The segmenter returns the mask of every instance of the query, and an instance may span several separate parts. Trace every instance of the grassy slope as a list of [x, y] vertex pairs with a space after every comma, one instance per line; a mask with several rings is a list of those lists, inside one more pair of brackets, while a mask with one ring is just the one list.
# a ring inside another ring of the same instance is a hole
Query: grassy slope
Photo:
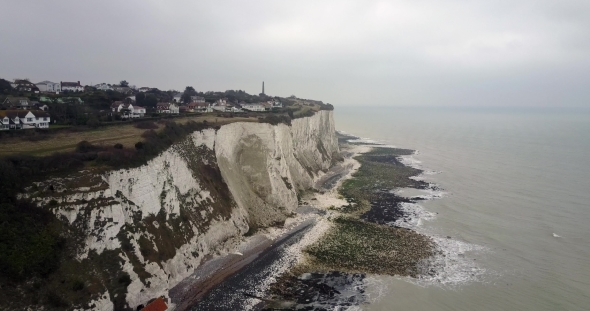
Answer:
[[[129, 123], [124, 125], [109, 126], [101, 127], [97, 129], [77, 132], [63, 131], [51, 135], [46, 139], [38, 141], [33, 141], [27, 140], [22, 137], [8, 137], [2, 139], [2, 144], [11, 148], [0, 148], [0, 156], [19, 154], [25, 154], [37, 156], [43, 156], [52, 154], [58, 152], [69, 152], [74, 151], [77, 143], [85, 140], [97, 145], [102, 145], [111, 146], [117, 143], [120, 143], [127, 147], [132, 147], [136, 142], [145, 140], [140, 135], [147, 130], [135, 128], [133, 123]], [[170, 119], [172, 121], [183, 123], [190, 121], [216, 123], [220, 125], [233, 122], [258, 122], [257, 118], [225, 118], [217, 117], [213, 114], [199, 116]]]

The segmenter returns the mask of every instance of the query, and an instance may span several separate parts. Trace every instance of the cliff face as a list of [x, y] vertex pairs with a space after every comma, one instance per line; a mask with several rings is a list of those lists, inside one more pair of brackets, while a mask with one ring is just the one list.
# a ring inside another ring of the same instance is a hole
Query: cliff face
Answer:
[[282, 222], [297, 207], [299, 191], [311, 188], [314, 180], [329, 168], [338, 149], [332, 111], [320, 111], [313, 116], [294, 120], [291, 126], [256, 123], [235, 123], [223, 126], [217, 131], [210, 129], [193, 133], [190, 137], [173, 146], [145, 165], [137, 168], [112, 171], [105, 174], [95, 174], [88, 170], [65, 178], [57, 178], [37, 183], [22, 195], [42, 206], [47, 206], [72, 229], [69, 239], [77, 241], [76, 258], [69, 263], [64, 274], [70, 270], [88, 283], [86, 294], [72, 294], [71, 301], [76, 308], [103, 310], [133, 309], [153, 298], [168, 294], [168, 290], [185, 278], [209, 255], [227, 250], [238, 241], [239, 237], [250, 230]]
[[297, 206], [297, 192], [311, 187], [313, 180], [322, 170], [326, 170], [330, 167], [334, 153], [339, 151], [331, 112], [323, 111], [314, 116], [294, 120], [291, 126], [247, 123], [235, 123], [224, 126], [218, 132], [215, 144], [215, 151], [221, 172], [238, 206], [247, 212], [250, 226], [267, 226], [285, 220], [285, 215], [292, 212]]

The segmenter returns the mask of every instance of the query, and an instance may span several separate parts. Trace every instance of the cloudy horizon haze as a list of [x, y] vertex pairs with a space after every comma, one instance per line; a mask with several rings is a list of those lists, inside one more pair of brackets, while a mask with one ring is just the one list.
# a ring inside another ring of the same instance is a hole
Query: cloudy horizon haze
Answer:
[[261, 82], [265, 81], [267, 94], [311, 98], [338, 105], [443, 106], [513, 106], [590, 107], [590, 2], [577, 0], [465, 1], [456, 0], [372, 1], [158, 1], [152, 0], [108, 1], [26, 1], [4, 0], [1, 5], [5, 14], [1, 20], [0, 79], [29, 78], [33, 81], [80, 81], [83, 85], [129, 81], [132, 85], [181, 90], [191, 85], [199, 91], [241, 89], [254, 94], [261, 92]]

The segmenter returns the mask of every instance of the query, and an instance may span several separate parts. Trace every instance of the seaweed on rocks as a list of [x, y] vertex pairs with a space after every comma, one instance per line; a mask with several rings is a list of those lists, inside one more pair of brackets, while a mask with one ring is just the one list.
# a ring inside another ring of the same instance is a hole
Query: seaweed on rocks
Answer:
[[[431, 238], [408, 229], [392, 225], [410, 217], [402, 207], [403, 203], [414, 203], [420, 198], [402, 198], [392, 191], [397, 188], [410, 187], [421, 189], [429, 188], [429, 183], [411, 178], [422, 173], [421, 170], [404, 165], [399, 157], [414, 154], [413, 150], [373, 147], [371, 151], [354, 157], [361, 165], [351, 179], [345, 180], [338, 191], [349, 204], [329, 209], [341, 213], [332, 220], [333, 225], [318, 241], [304, 249], [306, 261], [294, 269], [292, 274], [283, 275], [270, 289], [271, 300], [266, 305], [267, 310], [272, 310], [273, 303], [280, 303], [282, 309], [295, 310], [331, 310], [342, 305], [332, 297], [343, 298], [342, 291], [325, 280], [315, 281], [320, 276], [327, 277], [336, 272], [340, 278], [353, 279], [361, 285], [348, 288], [356, 288], [356, 295], [348, 296], [353, 306], [367, 302], [363, 298], [363, 282], [365, 273], [395, 275], [415, 277], [429, 271], [424, 269], [423, 263], [436, 254], [434, 244]], [[340, 143], [346, 143], [355, 137], [339, 135]], [[313, 282], [309, 283], [306, 278], [310, 276]]]
[[433, 255], [433, 241], [429, 238], [410, 230], [371, 223], [352, 217], [339, 217], [334, 220], [334, 227], [329, 231], [317, 242], [308, 247], [305, 251], [310, 257], [310, 266], [323, 271], [332, 269], [354, 273], [368, 273], [410, 276], [415, 277], [418, 273], [418, 264], [423, 260]]
[[393, 223], [400, 219], [403, 219], [407, 216], [404, 211], [399, 208], [399, 203], [415, 203], [414, 199], [407, 199], [396, 195], [390, 192], [374, 192], [373, 200], [370, 204], [370, 209], [361, 215], [360, 218], [369, 222], [385, 225], [386, 224]]
[[264, 311], [277, 310], [278, 307], [281, 310], [332, 310], [338, 307], [346, 307], [355, 306], [367, 303], [367, 298], [365, 294], [364, 274], [359, 273], [353, 274], [344, 273], [337, 271], [332, 271], [325, 273], [305, 273], [298, 275], [289, 274], [281, 276], [277, 283], [272, 285], [270, 290], [273, 294], [262, 309]]

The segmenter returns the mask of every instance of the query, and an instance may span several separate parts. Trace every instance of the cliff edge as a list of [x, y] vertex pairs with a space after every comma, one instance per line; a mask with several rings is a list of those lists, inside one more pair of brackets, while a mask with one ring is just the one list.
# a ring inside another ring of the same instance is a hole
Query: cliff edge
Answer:
[[226, 251], [238, 242], [241, 236], [258, 228], [282, 223], [298, 205], [298, 193], [313, 187], [314, 181], [330, 167], [339, 152], [332, 111], [322, 110], [312, 116], [293, 120], [291, 125], [237, 122], [214, 129], [198, 131], [168, 149], [141, 167], [117, 170], [96, 174], [89, 170], [64, 177], [37, 182], [20, 196], [49, 209], [67, 226], [66, 233], [73, 255], [61, 265], [56, 274], [46, 285], [57, 288], [53, 293], [63, 304], [64, 309], [121, 310], [134, 310], [154, 298], [168, 295], [169, 290], [192, 273], [194, 269], [213, 254]]

